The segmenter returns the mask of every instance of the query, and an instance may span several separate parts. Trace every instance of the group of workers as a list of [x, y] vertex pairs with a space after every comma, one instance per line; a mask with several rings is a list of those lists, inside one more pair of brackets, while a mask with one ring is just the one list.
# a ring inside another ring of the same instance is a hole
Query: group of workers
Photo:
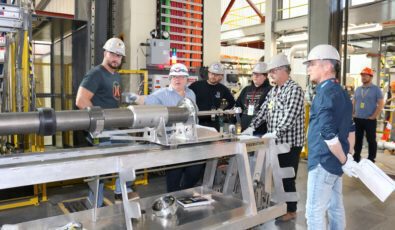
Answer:
[[[315, 47], [311, 50], [305, 63], [310, 81], [316, 84], [316, 93], [311, 106], [308, 133], [308, 171], [306, 217], [309, 229], [325, 229], [328, 221], [330, 229], [345, 229], [345, 216], [342, 195], [342, 173], [352, 177], [356, 176], [355, 170], [360, 157], [363, 136], [365, 132], [369, 145], [369, 159], [374, 162], [377, 145], [375, 138], [376, 119], [383, 107], [383, 97], [379, 88], [372, 83], [373, 71], [366, 67], [361, 73], [362, 86], [356, 90], [353, 101], [336, 79], [336, 73], [340, 71], [340, 57], [338, 51], [332, 46], [324, 44]], [[160, 89], [147, 96], [132, 94], [130, 99], [138, 104], [153, 105], [176, 106], [179, 101], [186, 97], [195, 102], [200, 110], [204, 111], [221, 108], [228, 109], [236, 106], [242, 109], [241, 120], [242, 134], [259, 136], [274, 139], [276, 144], [287, 144], [290, 148], [290, 152], [278, 155], [280, 167], [292, 167], [295, 172], [295, 177], [283, 179], [284, 192], [296, 192], [295, 181], [298, 169], [299, 156], [305, 141], [304, 118], [305, 120], [304, 91], [291, 77], [291, 66], [285, 54], [279, 54], [272, 57], [268, 63], [258, 62], [252, 70], [252, 84], [243, 89], [236, 101], [229, 90], [221, 83], [224, 73], [224, 67], [219, 63], [213, 63], [208, 70], [208, 79], [195, 82], [187, 86], [189, 73], [186, 66], [179, 63], [171, 66], [169, 74], [170, 83], [168, 87]], [[122, 40], [114, 37], [105, 42], [103, 62], [89, 71], [83, 80], [77, 93], [76, 104], [78, 108], [83, 109], [93, 106], [99, 106], [103, 108], [118, 108], [121, 98], [120, 77], [117, 71], [125, 54], [125, 46]], [[166, 174], [167, 190], [170, 192], [193, 187], [199, 180], [205, 165], [194, 165], [186, 167], [168, 170]], [[288, 221], [296, 218], [297, 202], [287, 202], [287, 213], [278, 219], [282, 221]], [[199, 124], [220, 130], [218, 117], [207, 117], [199, 119]], [[115, 193], [121, 193], [118, 188]]]

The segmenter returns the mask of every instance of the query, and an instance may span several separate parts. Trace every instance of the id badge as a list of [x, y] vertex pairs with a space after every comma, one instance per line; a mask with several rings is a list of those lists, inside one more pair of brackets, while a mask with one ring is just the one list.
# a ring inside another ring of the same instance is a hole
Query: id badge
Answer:
[[360, 104], [360, 109], [364, 109], [365, 105], [362, 101]]
[[268, 108], [271, 110], [274, 106], [274, 102], [272, 101], [270, 101], [268, 105]]
[[248, 110], [247, 115], [252, 116], [254, 113], [254, 105], [248, 105]]

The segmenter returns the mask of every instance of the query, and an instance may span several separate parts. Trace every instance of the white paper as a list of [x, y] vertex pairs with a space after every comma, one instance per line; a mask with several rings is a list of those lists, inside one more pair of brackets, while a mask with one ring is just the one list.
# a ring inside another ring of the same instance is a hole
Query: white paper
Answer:
[[380, 201], [384, 202], [391, 194], [395, 189], [395, 182], [391, 178], [372, 162], [366, 159], [363, 159], [358, 163], [359, 167], [355, 170], [359, 178], [365, 185]]

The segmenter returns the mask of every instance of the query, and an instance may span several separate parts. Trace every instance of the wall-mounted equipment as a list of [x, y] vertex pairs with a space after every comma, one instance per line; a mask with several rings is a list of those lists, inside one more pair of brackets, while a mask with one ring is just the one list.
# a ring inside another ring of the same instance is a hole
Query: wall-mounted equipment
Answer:
[[[164, 88], [169, 86], [170, 82], [169, 76], [166, 74], [167, 75], [159, 74], [150, 74], [148, 77], [149, 81], [148, 79], [149, 85], [148, 83], [150, 93], [154, 92], [159, 89]], [[188, 81], [187, 86], [198, 80], [198, 76], [191, 76], [191, 74], [188, 78]]]
[[23, 16], [22, 18], [23, 13], [23, 9], [17, 6], [8, 5], [0, 4], [0, 31], [3, 32], [7, 32], [16, 31], [17, 29], [21, 29], [23, 24]]
[[146, 42], [148, 43], [147, 52], [147, 65], [168, 65], [170, 62], [170, 42], [169, 40], [159, 39], [150, 39]]

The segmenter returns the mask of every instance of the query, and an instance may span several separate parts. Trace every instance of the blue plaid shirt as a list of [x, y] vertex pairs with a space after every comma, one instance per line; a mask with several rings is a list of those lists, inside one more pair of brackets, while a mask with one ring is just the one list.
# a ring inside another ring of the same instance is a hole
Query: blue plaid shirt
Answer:
[[[182, 99], [185, 98], [180, 95], [170, 86], [169, 87], [160, 89], [149, 95], [144, 99], [144, 104], [149, 105], [156, 105], [173, 106], [177, 106], [178, 102]], [[196, 97], [193, 91], [188, 88], [185, 89], [185, 94], [187, 98], [191, 99], [192, 101], [196, 103]]]

